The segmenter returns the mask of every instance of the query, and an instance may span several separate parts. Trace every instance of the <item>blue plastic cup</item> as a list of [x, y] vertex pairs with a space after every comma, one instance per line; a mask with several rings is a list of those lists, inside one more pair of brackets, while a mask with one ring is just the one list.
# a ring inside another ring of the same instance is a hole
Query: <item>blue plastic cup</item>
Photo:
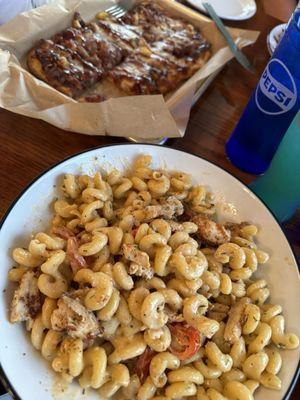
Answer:
[[249, 185], [252, 190], [262, 199], [273, 212], [278, 220], [282, 222], [290, 218], [300, 206], [300, 110], [293, 121], [285, 135], [273, 159], [269, 168], [265, 174]]
[[300, 8], [297, 8], [288, 25], [285, 33], [264, 71], [258, 84], [252, 95], [242, 116], [226, 145], [226, 152], [230, 160], [239, 168], [247, 172], [259, 175], [267, 170], [276, 151], [284, 135], [298, 111], [300, 107]]

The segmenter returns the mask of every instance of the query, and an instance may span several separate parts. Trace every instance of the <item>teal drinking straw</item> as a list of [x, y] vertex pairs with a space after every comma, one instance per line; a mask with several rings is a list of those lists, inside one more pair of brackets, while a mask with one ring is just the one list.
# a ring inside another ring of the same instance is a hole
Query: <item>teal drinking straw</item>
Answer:
[[[273, 159], [269, 168], [265, 174], [253, 182], [249, 186], [267, 205], [274, 213], [279, 222], [283, 222], [290, 218], [300, 206], [300, 110], [296, 116], [285, 135]], [[269, 131], [270, 135], [273, 133]]]

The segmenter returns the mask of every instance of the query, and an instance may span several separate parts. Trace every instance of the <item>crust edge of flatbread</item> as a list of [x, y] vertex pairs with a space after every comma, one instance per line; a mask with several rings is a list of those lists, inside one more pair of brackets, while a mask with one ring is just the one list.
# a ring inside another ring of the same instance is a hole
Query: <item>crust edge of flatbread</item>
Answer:
[[62, 85], [56, 80], [54, 79], [51, 83], [43, 70], [41, 62], [40, 62], [35, 53], [36, 47], [33, 47], [29, 52], [27, 56], [27, 65], [29, 70], [33, 75], [46, 83], [51, 87], [66, 95], [73, 98], [70, 88], [67, 87]]
[[27, 57], [27, 65], [30, 72], [35, 76], [42, 80], [47, 82], [47, 78], [42, 68], [42, 64], [41, 63], [38, 59], [35, 53], [36, 48], [32, 48], [28, 54]]

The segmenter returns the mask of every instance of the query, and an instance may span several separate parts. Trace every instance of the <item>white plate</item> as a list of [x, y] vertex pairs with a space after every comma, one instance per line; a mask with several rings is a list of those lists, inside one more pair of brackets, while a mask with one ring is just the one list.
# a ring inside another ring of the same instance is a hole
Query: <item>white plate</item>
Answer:
[[[53, 400], [52, 394], [54, 378], [47, 364], [33, 348], [23, 326], [10, 324], [7, 319], [7, 311], [12, 294], [12, 284], [5, 293], [7, 285], [7, 271], [12, 266], [11, 249], [15, 246], [22, 246], [28, 244], [30, 234], [44, 228], [50, 209], [49, 205], [57, 193], [57, 186], [65, 173], [93, 173], [100, 167], [107, 169], [114, 167], [124, 169], [141, 152], [153, 155], [156, 166], [162, 166], [187, 172], [194, 176], [195, 182], [207, 184], [217, 195], [219, 199], [224, 198], [238, 209], [238, 215], [230, 219], [240, 221], [245, 220], [253, 222], [261, 228], [258, 237], [260, 246], [271, 254], [270, 262], [261, 268], [259, 274], [268, 280], [272, 293], [272, 300], [283, 305], [287, 329], [300, 335], [299, 291], [300, 287], [298, 270], [293, 253], [280, 227], [263, 203], [240, 182], [222, 169], [196, 156], [176, 150], [160, 146], [127, 144], [111, 146], [85, 152], [60, 163], [43, 174], [24, 191], [10, 208], [3, 221], [0, 233], [0, 262], [1, 268], [0, 285], [0, 360], [3, 375], [16, 395], [23, 400]], [[254, 397], [258, 400], [283, 400], [291, 390], [291, 381], [295, 382], [297, 367], [300, 355], [300, 349], [292, 351], [283, 351], [283, 367], [280, 373], [282, 381], [282, 390], [278, 392], [260, 388]], [[82, 395], [78, 385], [73, 385], [68, 392], [54, 396], [56, 400], [82, 399], [93, 400], [99, 399], [97, 393]], [[60, 392], [57, 384], [54, 393]]]
[[209, 2], [214, 8], [217, 14], [220, 18], [232, 20], [243, 20], [251, 18], [255, 14], [257, 9], [255, 0], [188, 0], [186, 1], [196, 8], [205, 13], [207, 12], [202, 3]]

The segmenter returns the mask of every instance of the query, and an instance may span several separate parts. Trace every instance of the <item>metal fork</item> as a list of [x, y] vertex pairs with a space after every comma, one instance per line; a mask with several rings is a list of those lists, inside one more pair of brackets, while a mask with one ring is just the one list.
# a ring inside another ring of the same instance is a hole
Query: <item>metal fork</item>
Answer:
[[111, 16], [118, 19], [125, 15], [125, 14], [127, 10], [123, 7], [119, 5], [114, 5], [105, 10], [105, 12], [109, 14]]

